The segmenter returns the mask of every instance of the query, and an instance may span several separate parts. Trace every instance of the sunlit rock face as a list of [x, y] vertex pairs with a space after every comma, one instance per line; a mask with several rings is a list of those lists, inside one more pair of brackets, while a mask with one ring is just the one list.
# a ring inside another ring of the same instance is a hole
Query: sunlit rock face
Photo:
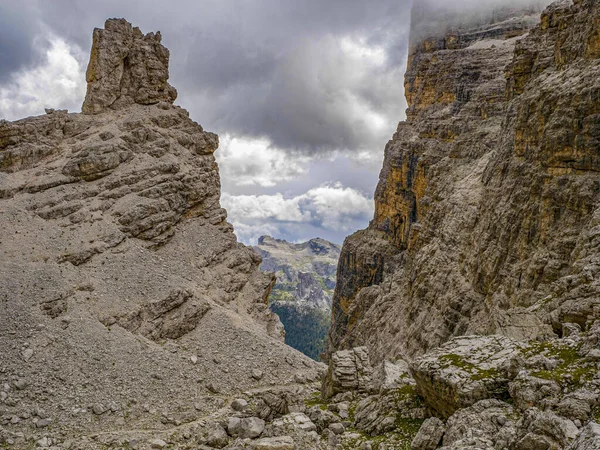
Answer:
[[469, 8], [469, 13], [432, 10], [437, 2], [420, 2], [414, 7], [412, 37], [405, 86], [408, 103], [407, 120], [401, 123], [385, 150], [385, 159], [375, 197], [375, 216], [367, 229], [347, 238], [342, 251], [333, 306], [333, 324], [329, 338], [329, 350], [367, 345], [375, 362], [394, 356], [412, 358], [458, 335], [498, 333], [521, 340], [560, 334], [564, 321], [585, 324], [599, 313], [598, 254], [597, 228], [600, 217], [599, 203], [598, 112], [600, 106], [598, 5], [595, 1], [557, 2], [543, 11], [540, 3], [513, 3], [504, 8]]

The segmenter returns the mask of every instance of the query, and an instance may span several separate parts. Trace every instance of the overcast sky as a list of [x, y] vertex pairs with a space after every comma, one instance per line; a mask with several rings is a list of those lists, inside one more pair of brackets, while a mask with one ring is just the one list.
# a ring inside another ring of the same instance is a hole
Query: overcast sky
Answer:
[[85, 75], [93, 27], [102, 27], [107, 17], [124, 17], [145, 32], [161, 30], [164, 44], [171, 50], [171, 84], [179, 90], [178, 104], [189, 110], [192, 117], [206, 129], [220, 134], [221, 146], [217, 153], [223, 185], [222, 201], [241, 241], [253, 244], [262, 233], [298, 242], [318, 236], [341, 243], [346, 235], [366, 226], [372, 216], [374, 191], [382, 161], [384, 146], [404, 116], [403, 77], [405, 67], [410, 17], [410, 0], [129, 0], [1, 0], [0, 5], [0, 117], [11, 120], [43, 113], [44, 107], [65, 108], [78, 113], [85, 93]]

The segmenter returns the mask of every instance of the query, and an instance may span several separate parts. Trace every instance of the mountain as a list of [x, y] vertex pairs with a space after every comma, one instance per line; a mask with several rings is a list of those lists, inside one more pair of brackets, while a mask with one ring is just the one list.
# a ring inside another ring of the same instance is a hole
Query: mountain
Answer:
[[325, 348], [325, 341], [330, 324], [332, 295], [335, 288], [337, 265], [341, 248], [337, 245], [319, 238], [303, 243], [295, 244], [262, 235], [254, 248], [262, 259], [260, 269], [267, 272], [275, 272], [277, 280], [269, 297], [270, 307], [280, 318], [285, 328], [285, 342], [289, 345], [316, 360]]
[[596, 277], [598, 248], [595, 235], [599, 201], [596, 81], [591, 78], [596, 66], [596, 28], [592, 16], [580, 11], [596, 9], [591, 3], [579, 1], [573, 6], [560, 3], [542, 15], [542, 23], [527, 34], [538, 15], [534, 4], [515, 15], [514, 8], [492, 11], [466, 26], [443, 14], [452, 26], [445, 33], [422, 37], [421, 23], [436, 12], [435, 2], [418, 2], [414, 10], [413, 35], [405, 84], [408, 105], [407, 120], [401, 123], [385, 150], [385, 158], [375, 196], [375, 215], [368, 228], [348, 238], [343, 246], [333, 307], [334, 315], [329, 344], [335, 349], [367, 344], [376, 360], [391, 356], [414, 358], [458, 335], [498, 333], [521, 340], [541, 339], [562, 334], [562, 323], [573, 322], [583, 327], [593, 317], [600, 286]]
[[223, 414], [230, 414], [231, 396], [247, 391], [263, 406], [263, 417], [270, 415], [261, 396], [280, 397], [269, 386], [289, 385], [289, 389], [307, 389], [292, 379], [315, 379], [320, 365], [284, 344], [282, 324], [266, 303], [275, 277], [259, 271], [260, 258], [252, 249], [238, 243], [220, 203], [219, 171], [213, 155], [218, 146], [218, 137], [191, 120], [186, 110], [174, 105], [176, 90], [168, 84], [169, 51], [161, 44], [161, 33], [144, 34], [123, 19], [112, 19], [95, 31], [87, 75], [88, 87], [82, 114], [48, 109], [46, 115], [0, 124], [0, 351], [3, 357], [0, 372], [0, 446], [14, 448], [162, 448], [156, 440], [177, 443], [177, 448], [194, 448]]
[[407, 116], [385, 148], [385, 157], [376, 193], [374, 217], [367, 228], [345, 239], [340, 259], [327, 352], [329, 367], [322, 386], [322, 399], [332, 410], [345, 398], [353, 412], [354, 427], [378, 439], [376, 446], [358, 438], [355, 448], [468, 449], [551, 449], [584, 450], [600, 448], [600, 238], [600, 17], [600, 3], [596, 0], [559, 0], [542, 11], [543, 1], [442, 2], [423, 0], [414, 3], [405, 91], [408, 104]]

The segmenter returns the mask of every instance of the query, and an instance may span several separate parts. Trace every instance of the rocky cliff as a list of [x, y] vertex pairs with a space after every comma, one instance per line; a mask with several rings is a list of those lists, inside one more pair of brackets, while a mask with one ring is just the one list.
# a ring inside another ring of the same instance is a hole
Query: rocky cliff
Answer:
[[262, 235], [254, 248], [262, 258], [261, 270], [275, 273], [277, 280], [269, 297], [270, 308], [280, 317], [285, 329], [285, 343], [317, 360], [325, 348], [325, 342], [330, 324], [332, 298], [336, 283], [336, 271], [341, 248], [337, 245], [319, 238], [302, 243], [296, 244]]
[[275, 278], [259, 271], [260, 258], [252, 249], [239, 244], [220, 204], [219, 172], [214, 156], [219, 138], [191, 120], [185, 110], [173, 104], [177, 92], [167, 83], [169, 52], [162, 44], [160, 33], [145, 34], [124, 20], [110, 19], [103, 29], [96, 29], [87, 73], [88, 89], [81, 115], [48, 109], [45, 116], [0, 123], [0, 350], [0, 446], [70, 448], [149, 448], [152, 437], [158, 449], [164, 440], [197, 447], [213, 414], [228, 414], [230, 396], [242, 390], [289, 383], [295, 374], [301, 380], [315, 376], [316, 363], [283, 344], [282, 324], [266, 302]]
[[436, 2], [417, 2], [413, 14], [413, 36], [404, 87], [408, 101], [407, 120], [401, 123], [385, 150], [385, 159], [375, 197], [375, 215], [368, 228], [348, 238], [343, 246], [333, 307], [333, 323], [329, 338], [329, 351], [366, 344], [375, 362], [394, 357], [413, 358], [459, 335], [494, 333], [521, 340], [561, 337], [564, 323], [575, 323], [585, 330], [598, 316], [600, 299], [598, 221], [600, 217], [599, 138], [600, 86], [597, 75], [600, 64], [600, 8], [595, 0], [555, 2], [539, 16], [538, 4], [484, 11], [477, 15], [443, 16], [435, 28], [424, 26]]

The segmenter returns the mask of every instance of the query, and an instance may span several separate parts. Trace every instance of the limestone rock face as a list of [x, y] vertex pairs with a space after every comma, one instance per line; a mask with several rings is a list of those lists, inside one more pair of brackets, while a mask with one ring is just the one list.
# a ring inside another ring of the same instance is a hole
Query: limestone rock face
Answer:
[[[218, 137], [191, 120], [185, 110], [172, 104], [174, 93], [168, 85], [168, 52], [160, 44], [160, 34], [143, 35], [124, 20], [108, 20], [105, 30], [96, 30], [88, 78], [89, 84], [84, 110], [95, 114], [74, 114], [49, 109], [46, 115], [12, 122], [0, 121], [0, 351], [3, 360], [0, 372], [0, 446], [5, 444], [4, 426], [15, 417], [8, 439], [16, 440], [15, 448], [26, 448], [35, 429], [60, 424], [53, 436], [76, 436], [79, 444], [91, 433], [165, 429], [206, 417], [223, 407], [219, 392], [231, 393], [270, 384], [281, 385], [292, 379], [316, 379], [318, 364], [283, 344], [282, 324], [266, 303], [275, 278], [259, 271], [260, 257], [250, 248], [239, 244], [220, 204], [219, 171], [213, 154], [218, 146]], [[40, 414], [33, 423], [32, 410]], [[99, 444], [77, 448], [98, 448]]]
[[405, 83], [408, 108], [406, 122], [402, 122], [385, 150], [385, 159], [375, 197], [375, 216], [368, 229], [348, 238], [343, 246], [333, 304], [333, 322], [329, 338], [329, 352], [366, 344], [375, 363], [393, 357], [413, 358], [455, 336], [473, 334], [501, 334], [520, 340], [562, 335], [563, 323], [574, 323], [585, 329], [599, 313], [600, 294], [597, 231], [600, 214], [598, 139], [599, 80], [598, 29], [600, 6], [593, 0], [554, 3], [541, 14], [536, 1], [530, 7], [497, 11], [463, 23], [456, 23], [428, 32], [419, 25], [429, 20], [416, 6], [413, 35]]
[[173, 103], [177, 96], [176, 90], [168, 84], [169, 72], [169, 50], [162, 45], [160, 32], [143, 34], [138, 27], [134, 27], [124, 19], [110, 19], [106, 21], [104, 29], [95, 28], [93, 35], [93, 41], [91, 55], [86, 75], [88, 88], [82, 111], [86, 114], [97, 114], [108, 108], [118, 108], [136, 103], [146, 105], [155, 104], [161, 101]]

